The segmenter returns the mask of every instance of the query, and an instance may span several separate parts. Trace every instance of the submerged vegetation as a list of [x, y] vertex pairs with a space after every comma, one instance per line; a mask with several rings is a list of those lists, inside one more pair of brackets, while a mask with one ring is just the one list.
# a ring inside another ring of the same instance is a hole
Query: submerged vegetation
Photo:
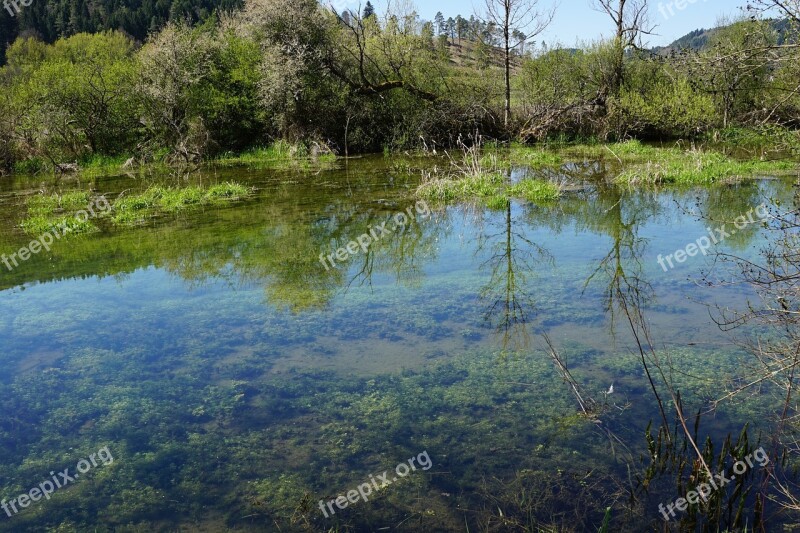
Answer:
[[[297, 198], [307, 184], [286, 185], [254, 202], [192, 217], [202, 225], [170, 220], [146, 229], [112, 232], [101, 239], [80, 239], [55, 249], [60, 259], [49, 268], [62, 283], [43, 283], [24, 291], [2, 291], [0, 305], [13, 305], [13, 313], [0, 314], [1, 362], [9, 371], [0, 386], [6, 410], [0, 416], [2, 497], [15, 497], [52, 468], [64, 469], [102, 443], [114, 453], [115, 462], [13, 518], [15, 531], [98, 527], [134, 530], [174, 530], [188, 523], [196, 528], [286, 531], [375, 530], [402, 522], [415, 530], [480, 531], [499, 523], [498, 530], [596, 530], [608, 519], [608, 531], [641, 531], [663, 522], [656, 505], [679, 497], [700, 474], [678, 435], [646, 427], [656, 415], [651, 399], [640, 391], [645, 379], [639, 358], [604, 341], [616, 333], [604, 295], [617, 266], [650, 282], [665, 296], [687, 285], [663, 279], [655, 262], [647, 272], [632, 272], [646, 252], [635, 246], [646, 222], [693, 204], [697, 194], [722, 217], [755, 197], [757, 186], [739, 190], [663, 191], [664, 197], [599, 188], [587, 197], [566, 194], [559, 202], [504, 213], [453, 207], [372, 246], [368, 263], [325, 268], [316, 260], [320, 251], [352, 238], [414, 204], [398, 190], [387, 201], [383, 173], [372, 181], [344, 183], [334, 191], [318, 185], [346, 177], [345, 172], [319, 176], [312, 195], [298, 205]], [[677, 347], [658, 351], [676, 367], [675, 382], [688, 409], [740, 377], [744, 353], [729, 345], [695, 346], [693, 333], [677, 329], [670, 337]], [[701, 450], [716, 467], [752, 449], [778, 402], [765, 387], [757, 397], [721, 407], [714, 416], [711, 435], [703, 417]], [[370, 500], [325, 519], [317, 506], [426, 449], [435, 467], [376, 492]], [[721, 510], [717, 524], [752, 523], [751, 492], [765, 470], [756, 466], [725, 493], [716, 493], [710, 509], [695, 509], [679, 518], [687, 526]], [[584, 402], [595, 407], [585, 413], [536, 333], [541, 327], [569, 332], [558, 344]], [[657, 322], [706, 323], [706, 309], [677, 298], [642, 306], [658, 310]], [[607, 247], [631, 258], [587, 281], [590, 272], [602, 261]], [[196, 205], [197, 193], [173, 193], [168, 205]], [[590, 238], [599, 254], [562, 256]], [[506, 327], [514, 337], [532, 330], [531, 341], [507, 349]], [[25, 263], [19, 267], [35, 281], [51, 273]], [[658, 247], [676, 242], [671, 228], [658, 232]], [[215, 196], [236, 196], [247, 191], [224, 185]], [[149, 189], [148, 210], [168, 195]], [[767, 186], [791, 199], [791, 188], [774, 181]], [[744, 502], [744, 509], [728, 520], [727, 508]], [[377, 173], [367, 165], [354, 170], [369, 177]], [[755, 421], [738, 442], [743, 420]], [[522, 243], [533, 239], [540, 248], [534, 253]], [[47, 199], [57, 209], [70, 202]], [[333, 205], [326, 219], [318, 213]]]
[[[795, 406], [800, 338], [798, 183], [780, 177], [797, 174], [800, 145], [800, 1], [749, 0], [751, 18], [723, 23], [698, 50], [644, 51], [646, 0], [596, 0], [616, 35], [569, 49], [540, 42], [549, 17], [533, 2], [488, 0], [489, 17], [423, 21], [408, 2], [389, 2], [386, 12], [338, 10], [313, 0], [241, 0], [226, 10], [177, 17], [189, 3], [169, 10], [172, 21], [153, 17], [144, 43], [117, 29], [88, 35], [84, 0], [75, 0], [68, 25], [43, 2], [25, 17], [59, 19], [58, 30], [22, 33], [0, 56], [0, 172], [8, 182], [0, 191], [0, 262], [0, 470], [2, 503], [28, 490], [43, 474], [107, 445], [116, 461], [10, 519], [13, 531], [383, 531], [518, 531], [771, 530], [797, 523], [800, 426]], [[424, 449], [436, 467], [376, 489], [369, 501], [324, 516], [317, 506]], [[701, 503], [690, 493], [760, 447], [770, 456]], [[55, 229], [83, 237], [32, 251], [26, 240]], [[91, 23], [122, 29], [132, 21], [114, 6], [90, 16]], [[686, 513], [665, 524], [658, 505], [687, 497]], [[529, 14], [528, 35], [495, 10], [500, 5]], [[680, 255], [714, 271], [688, 281]], [[76, 215], [107, 194], [109, 209], [82, 219]], [[771, 206], [777, 215], [738, 224], [758, 205]], [[674, 249], [674, 271], [665, 275], [657, 260]], [[725, 237], [684, 242], [717, 226]], [[152, 175], [157, 170], [180, 174], [185, 182]], [[435, 205], [422, 216], [417, 197]], [[153, 11], [148, 0], [135, 13]]]

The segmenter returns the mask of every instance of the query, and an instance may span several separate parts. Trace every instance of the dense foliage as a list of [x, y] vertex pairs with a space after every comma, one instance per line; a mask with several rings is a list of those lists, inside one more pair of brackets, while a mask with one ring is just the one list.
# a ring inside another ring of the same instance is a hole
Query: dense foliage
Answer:
[[[211, 14], [199, 8], [188, 21], [170, 22], [140, 43], [145, 27], [133, 32], [80, 33], [46, 43], [61, 32], [17, 39], [7, 50], [7, 63], [0, 71], [0, 169], [30, 171], [89, 163], [111, 156], [142, 163], [156, 159], [189, 163], [227, 153], [267, 146], [280, 139], [303, 144], [317, 152], [351, 153], [454, 145], [479, 130], [486, 137], [532, 141], [559, 136], [609, 139], [698, 136], [722, 128], [769, 125], [792, 129], [800, 122], [797, 49], [791, 37], [796, 21], [789, 17], [780, 24], [752, 19], [735, 22], [708, 34], [705, 48], [665, 56], [643, 51], [636, 45], [642, 31], [619, 28], [615, 38], [576, 49], [522, 46], [528, 37], [518, 28], [513, 31], [512, 121], [504, 120], [503, 60], [496, 46], [503, 29], [475, 18], [437, 19], [432, 23], [421, 21], [415, 11], [339, 13], [312, 0], [285, 3], [274, 0], [247, 0], [239, 10]], [[102, 26], [77, 26], [73, 30], [92, 30]], [[36, 13], [29, 5], [24, 12], [30, 18]]]

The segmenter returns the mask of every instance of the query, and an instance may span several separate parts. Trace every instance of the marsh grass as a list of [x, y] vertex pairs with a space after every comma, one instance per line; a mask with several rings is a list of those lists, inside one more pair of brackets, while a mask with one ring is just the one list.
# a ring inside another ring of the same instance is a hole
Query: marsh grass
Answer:
[[41, 235], [52, 231], [57, 228], [65, 228], [69, 230], [68, 235], [76, 235], [95, 232], [99, 230], [94, 223], [88, 220], [84, 221], [77, 219], [74, 215], [79, 211], [85, 209], [92, 202], [90, 193], [83, 191], [74, 191], [62, 194], [39, 195], [28, 198], [26, 204], [28, 212], [26, 218], [20, 224], [21, 229], [28, 235]]
[[707, 184], [763, 176], [774, 176], [784, 174], [796, 168], [797, 164], [790, 161], [739, 161], [717, 152], [707, 152], [698, 150], [684, 151], [667, 149], [658, 151], [652, 158], [646, 161], [632, 164], [623, 170], [614, 180], [618, 184], [632, 186], [638, 185], [671, 184], [686, 185]]
[[713, 145], [717, 145], [722, 149], [744, 150], [764, 154], [785, 154], [800, 155], [800, 132], [791, 130], [783, 126], [771, 125], [764, 125], [754, 128], [731, 127], [707, 133], [705, 137], [706, 142]]
[[501, 174], [496, 173], [468, 176], [461, 178], [447, 177], [432, 179], [422, 184], [417, 191], [418, 195], [427, 200], [447, 202], [452, 201], [461, 201], [479, 198], [485, 199], [501, 195], [504, 189], [504, 180]]
[[511, 169], [516, 164], [523, 164], [529, 167], [560, 166], [563, 162], [558, 155], [544, 150], [532, 149], [516, 144], [509, 149], [500, 147], [493, 143], [484, 148], [480, 136], [476, 135], [477, 142], [470, 146], [460, 144], [462, 152], [460, 159], [456, 159], [449, 155], [450, 167], [443, 174], [423, 172], [423, 183], [417, 188], [417, 195], [426, 200], [434, 202], [460, 202], [477, 200], [491, 209], [504, 209], [512, 198], [521, 198], [531, 202], [544, 202], [556, 200], [562, 195], [562, 187], [553, 182], [528, 178], [512, 185], [508, 177]]
[[512, 186], [507, 190], [510, 197], [519, 197], [531, 202], [541, 202], [556, 201], [561, 197], [563, 190], [562, 185], [549, 181], [529, 179], [525, 179]]
[[118, 198], [113, 207], [112, 221], [117, 225], [124, 226], [138, 225], [153, 217], [165, 214], [174, 214], [208, 205], [222, 205], [238, 201], [249, 197], [253, 191], [242, 185], [229, 182], [206, 188], [192, 186], [184, 188], [177, 188], [153, 186], [142, 193]]
[[212, 161], [212, 163], [221, 166], [245, 166], [257, 168], [295, 168], [308, 169], [315, 168], [324, 169], [333, 167], [337, 159], [336, 155], [328, 151], [323, 147], [314, 147], [310, 148], [306, 145], [301, 143], [296, 144], [281, 140], [269, 146], [253, 148], [237, 155], [229, 153], [223, 155]]
[[506, 178], [500, 173], [491, 173], [464, 177], [444, 177], [426, 180], [417, 190], [417, 194], [420, 198], [434, 202], [461, 202], [473, 200], [477, 200], [493, 209], [500, 209], [505, 207], [508, 201], [514, 198], [521, 198], [531, 202], [543, 202], [554, 201], [560, 198], [563, 191], [561, 186], [553, 182], [533, 179], [525, 179], [513, 185], [509, 184]]
[[564, 164], [564, 159], [561, 154], [555, 152], [544, 148], [534, 148], [515, 143], [510, 147], [508, 157], [511, 163], [528, 166], [532, 168], [553, 167], [557, 168]]
[[584, 158], [610, 160], [619, 164], [622, 168], [621, 172], [614, 178], [614, 182], [621, 185], [631, 186], [665, 184], [690, 185], [698, 185], [763, 176], [774, 176], [784, 174], [797, 168], [797, 163], [789, 161], [738, 160], [716, 151], [704, 150], [694, 147], [687, 149], [676, 146], [662, 147], [645, 145], [636, 139], [623, 142], [608, 144], [575, 146], [564, 149], [563, 154], [568, 158], [580, 157]]
[[52, 217], [44, 215], [35, 215], [27, 218], [21, 223], [21, 227], [26, 234], [31, 235], [41, 235], [52, 232], [57, 229], [59, 234], [64, 233], [63, 237], [92, 233], [99, 231], [98, 227], [89, 220], [84, 221], [77, 218], [72, 214], [71, 215]]
[[44, 216], [51, 216], [61, 212], [76, 212], [86, 207], [90, 201], [90, 193], [82, 191], [76, 191], [62, 194], [40, 195], [30, 197], [26, 202], [29, 214]]
[[111, 175], [118, 174], [123, 170], [123, 166], [130, 157], [125, 155], [121, 156], [107, 156], [95, 154], [79, 162], [79, 173], [82, 178], [93, 178]]

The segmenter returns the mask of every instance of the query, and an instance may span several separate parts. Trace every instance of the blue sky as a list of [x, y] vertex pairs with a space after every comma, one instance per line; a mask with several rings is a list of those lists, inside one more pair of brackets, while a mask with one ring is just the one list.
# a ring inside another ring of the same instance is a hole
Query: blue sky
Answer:
[[[659, 26], [656, 31], [659, 35], [650, 37], [647, 44], [651, 46], [668, 44], [695, 29], [714, 27], [719, 18], [724, 15], [735, 16], [741, 13], [738, 8], [745, 0], [650, 0], [651, 8], [651, 21]], [[548, 45], [558, 42], [566, 46], [573, 46], [580, 40], [590, 40], [609, 35], [612, 31], [612, 25], [608, 16], [591, 9], [591, 0], [560, 0], [554, 21], [547, 31], [537, 41], [546, 41]], [[460, 15], [467, 17], [475, 12], [475, 8], [482, 9], [485, 0], [419, 0], [414, 3], [422, 18], [432, 20], [438, 10], [446, 17]], [[543, 6], [552, 6], [557, 0], [540, 0]], [[386, 0], [373, 1], [381, 12]], [[676, 3], [685, 6], [682, 10], [675, 7]], [[668, 7], [672, 4], [672, 14]]]

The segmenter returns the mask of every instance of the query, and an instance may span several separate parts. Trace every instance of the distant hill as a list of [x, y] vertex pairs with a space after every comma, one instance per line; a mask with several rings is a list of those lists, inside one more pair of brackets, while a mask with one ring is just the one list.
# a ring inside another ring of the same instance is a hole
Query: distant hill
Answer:
[[[652, 48], [653, 52], [660, 55], [666, 55], [673, 51], [684, 50], [691, 50], [698, 51], [703, 49], [707, 46], [710, 39], [714, 34], [724, 27], [718, 27], [710, 29], [697, 29], [683, 36], [666, 46]], [[792, 29], [787, 18], [782, 20], [773, 20], [772, 25], [779, 35], [779, 44], [792, 40]]]
[[699, 50], [705, 48], [711, 36], [718, 31], [718, 27], [710, 30], [702, 29], [695, 30], [671, 43], [667, 48], [672, 49], [684, 49]]

